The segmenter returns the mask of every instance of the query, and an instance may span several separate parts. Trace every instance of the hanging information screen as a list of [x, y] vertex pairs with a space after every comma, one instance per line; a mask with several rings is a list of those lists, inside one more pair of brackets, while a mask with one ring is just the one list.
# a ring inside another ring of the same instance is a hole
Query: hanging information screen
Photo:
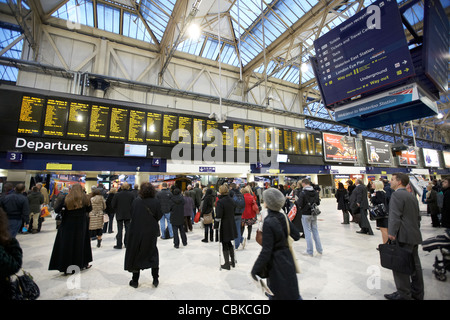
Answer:
[[179, 133], [178, 138], [180, 143], [186, 144], [190, 144], [191, 143], [192, 131], [192, 119], [191, 117], [183, 116], [179, 116]]
[[314, 45], [317, 56], [316, 75], [326, 107], [338, 102], [401, 80], [414, 75], [414, 69], [407, 43], [397, 2], [392, 0], [379, 0], [356, 14], [315, 41]]
[[89, 111], [89, 106], [87, 103], [75, 102], [71, 102], [69, 109], [69, 115], [67, 127], [67, 136], [70, 137], [86, 138], [87, 136], [88, 121]]
[[177, 129], [178, 121], [178, 117], [175, 115], [164, 114], [163, 118], [162, 137], [162, 143], [165, 144], [174, 144], [178, 141], [172, 140], [172, 133]]
[[46, 112], [44, 123], [44, 129], [43, 134], [47, 136], [63, 136], [67, 117], [68, 106], [68, 102], [63, 100], [55, 99], [47, 99]]
[[90, 119], [89, 133], [89, 137], [92, 138], [106, 139], [107, 137], [109, 113], [110, 110], [109, 107], [98, 105], [92, 105]]
[[119, 140], [123, 140], [123, 142], [126, 138], [126, 133], [128, 117], [128, 110], [123, 108], [122, 108], [115, 107], [111, 108], [111, 113], [110, 132], [109, 137], [110, 139]]
[[39, 135], [41, 126], [43, 110], [44, 108], [45, 99], [43, 98], [28, 96], [23, 96], [19, 120], [18, 133], [31, 134], [35, 135]]
[[129, 124], [128, 141], [135, 142], [144, 142], [145, 137], [146, 133], [146, 113], [143, 111], [134, 110], [130, 110]]
[[162, 115], [159, 113], [148, 112], [147, 115], [147, 122], [146, 141], [148, 142], [152, 142], [161, 143], [161, 135]]

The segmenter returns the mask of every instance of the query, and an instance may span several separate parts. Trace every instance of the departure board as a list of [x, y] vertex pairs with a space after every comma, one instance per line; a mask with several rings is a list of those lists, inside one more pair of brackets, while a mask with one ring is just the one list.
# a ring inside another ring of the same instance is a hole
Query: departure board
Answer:
[[300, 140], [299, 138], [300, 148], [300, 154], [304, 155], [308, 155], [309, 153], [308, 147], [307, 134], [303, 132], [301, 132], [300, 134], [299, 132]]
[[219, 144], [219, 142], [214, 139], [216, 139], [213, 130], [217, 130], [219, 129], [217, 121], [208, 119], [207, 121], [206, 119], [206, 129], [205, 133], [206, 135], [205, 140], [210, 147], [217, 147]]
[[201, 146], [203, 143], [203, 134], [205, 130], [205, 120], [197, 118], [194, 118], [193, 121], [193, 145]]
[[397, 1], [378, 0], [332, 29], [327, 33], [314, 41], [314, 48], [317, 55], [316, 75], [325, 105], [329, 106], [340, 101], [374, 90], [386, 85], [402, 80], [415, 74], [414, 68], [406, 39], [402, 20]]
[[[245, 137], [245, 148], [249, 150], [255, 150], [257, 149], [256, 142], [256, 136], [255, 127], [250, 125], [244, 125]], [[240, 147], [239, 144], [238, 147]]]
[[233, 137], [234, 141], [233, 142], [234, 148], [239, 149], [243, 149], [245, 146], [245, 132], [244, 127], [242, 124], [238, 123], [233, 123]]
[[123, 108], [116, 107], [112, 107], [111, 110], [111, 118], [110, 123], [109, 138], [115, 140], [122, 140], [122, 141], [126, 140], [127, 125], [128, 119], [128, 110]]
[[172, 133], [177, 129], [178, 121], [178, 117], [175, 115], [164, 114], [163, 118], [162, 139], [162, 143], [165, 144], [174, 144], [178, 142], [176, 140], [172, 140]]
[[90, 138], [94, 138], [105, 139], [107, 138], [108, 123], [110, 108], [105, 106], [97, 105], [92, 105], [90, 117], [89, 136]]
[[128, 137], [128, 141], [133, 142], [144, 142], [144, 141], [146, 137], [146, 111], [130, 110], [129, 122]]
[[147, 115], [147, 125], [146, 138], [146, 142], [150, 142], [161, 143], [161, 138], [162, 118], [162, 114], [158, 113], [148, 112]]
[[179, 116], [179, 126], [178, 124], [179, 134], [178, 139], [179, 143], [187, 144], [191, 144], [191, 139], [193, 130], [192, 127], [192, 118], [187, 116]]
[[42, 120], [43, 108], [44, 110], [45, 99], [43, 98], [28, 96], [23, 96], [20, 115], [19, 120], [18, 133], [38, 135], [41, 133], [40, 131]]
[[300, 149], [300, 140], [301, 136], [300, 132], [291, 131], [292, 137], [292, 141], [293, 153], [298, 155], [301, 154]]
[[65, 124], [66, 124], [68, 109], [68, 102], [63, 100], [55, 99], [47, 99], [46, 112], [44, 123], [44, 127], [43, 134], [47, 136], [60, 136], [58, 137], [64, 136]]
[[292, 153], [293, 152], [292, 135], [291, 131], [287, 130], [283, 130], [284, 138], [284, 152], [288, 153]]
[[67, 127], [67, 136], [70, 137], [86, 138], [87, 136], [88, 123], [89, 111], [89, 104], [87, 103], [76, 102], [72, 101], [69, 107], [69, 115]]

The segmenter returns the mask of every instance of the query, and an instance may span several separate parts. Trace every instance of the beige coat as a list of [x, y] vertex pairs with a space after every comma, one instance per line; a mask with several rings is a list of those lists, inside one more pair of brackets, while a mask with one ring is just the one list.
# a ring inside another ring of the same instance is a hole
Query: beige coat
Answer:
[[106, 208], [106, 203], [104, 198], [100, 195], [96, 195], [90, 199], [92, 206], [92, 210], [89, 214], [90, 221], [89, 224], [89, 230], [93, 230], [102, 229], [104, 224], [103, 219], [104, 211]]

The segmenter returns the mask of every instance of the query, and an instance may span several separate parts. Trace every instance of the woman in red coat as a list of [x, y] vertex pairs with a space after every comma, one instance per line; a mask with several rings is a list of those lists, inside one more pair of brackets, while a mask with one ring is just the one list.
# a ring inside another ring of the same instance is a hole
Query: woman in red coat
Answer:
[[241, 223], [241, 234], [243, 234], [244, 228], [246, 226], [247, 226], [248, 234], [247, 239], [250, 240], [251, 233], [252, 229], [252, 225], [256, 222], [256, 214], [259, 212], [254, 211], [253, 206], [256, 202], [257, 198], [256, 197], [253, 193], [249, 185], [245, 187], [241, 191], [244, 196], [245, 204], [245, 208], [243, 213], [241, 217], [242, 218]]

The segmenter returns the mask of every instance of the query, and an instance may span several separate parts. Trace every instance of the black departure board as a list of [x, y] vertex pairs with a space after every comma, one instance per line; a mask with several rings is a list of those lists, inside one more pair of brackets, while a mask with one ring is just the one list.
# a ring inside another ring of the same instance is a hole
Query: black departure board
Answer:
[[230, 128], [231, 125], [229, 123], [226, 125], [221, 127], [223, 128], [222, 132], [223, 142], [223, 146], [227, 148], [233, 147], [234, 149], [233, 140], [233, 129], [232, 127]]
[[191, 144], [192, 134], [193, 130], [192, 127], [192, 123], [193, 121], [191, 117], [185, 116], [179, 116], [179, 120], [178, 118], [179, 123], [178, 127], [179, 131], [179, 135], [178, 137], [179, 143], [187, 144]]
[[130, 110], [129, 120], [128, 141], [133, 142], [144, 142], [146, 138], [146, 111]]
[[45, 102], [44, 98], [29, 96], [23, 96], [19, 120], [18, 133], [26, 134], [39, 135], [41, 132], [40, 127], [41, 129], [42, 118]]
[[108, 124], [110, 108], [106, 106], [96, 105], [92, 105], [91, 110], [90, 118], [89, 135], [90, 138], [102, 139], [106, 139], [108, 131]]
[[147, 125], [146, 138], [146, 142], [162, 143], [161, 142], [162, 119], [162, 114], [158, 113], [148, 112], [147, 115]]
[[111, 110], [111, 118], [110, 123], [109, 138], [114, 140], [118, 140], [125, 141], [126, 139], [127, 128], [128, 116], [128, 110], [124, 108], [112, 107]]
[[65, 126], [67, 120], [68, 108], [68, 102], [63, 100], [57, 99], [48, 99], [46, 106], [46, 112], [44, 122], [44, 127], [43, 134], [46, 136], [60, 136], [58, 137], [64, 136]]
[[[257, 148], [256, 142], [257, 142], [256, 136], [255, 127], [251, 125], [244, 125], [245, 137], [245, 148], [248, 150], [256, 150]], [[238, 143], [238, 148], [240, 147]]]
[[301, 154], [300, 149], [300, 144], [301, 134], [302, 133], [293, 131], [291, 132], [292, 136], [292, 142], [293, 154]]
[[174, 144], [178, 142], [174, 139], [172, 139], [172, 135], [175, 130], [177, 129], [178, 123], [178, 116], [174, 115], [164, 114], [163, 118], [162, 137], [162, 143], [165, 144]]
[[206, 143], [211, 147], [215, 147], [219, 146], [219, 142], [217, 140], [216, 142], [215, 130], [219, 130], [219, 127], [217, 121], [208, 119], [207, 121], [206, 119], [206, 130], [204, 134], [206, 135], [205, 138]]
[[194, 118], [193, 121], [193, 145], [200, 146], [203, 144], [203, 134], [205, 130], [205, 120], [198, 118]]
[[284, 152], [288, 153], [292, 153], [293, 152], [292, 135], [291, 131], [289, 130], [283, 130], [284, 140]]
[[72, 101], [69, 107], [69, 116], [67, 126], [67, 137], [83, 138], [87, 138], [88, 121], [89, 113], [89, 103], [76, 102]]

